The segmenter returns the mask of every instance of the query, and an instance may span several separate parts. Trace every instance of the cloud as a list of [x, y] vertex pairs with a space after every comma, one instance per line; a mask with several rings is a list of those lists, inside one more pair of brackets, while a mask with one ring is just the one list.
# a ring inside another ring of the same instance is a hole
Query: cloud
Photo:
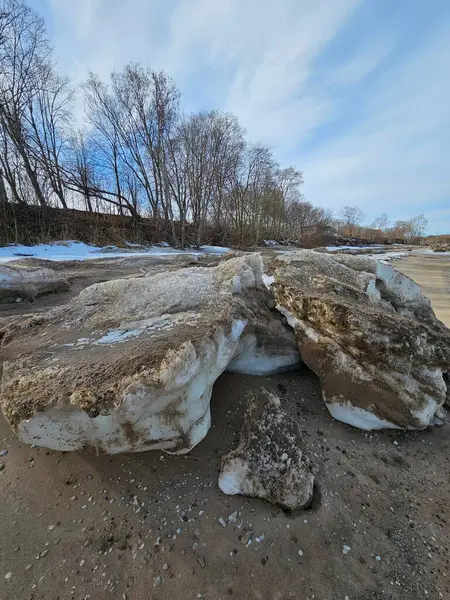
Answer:
[[[393, 219], [406, 218], [420, 212], [443, 210], [450, 200], [450, 179], [446, 176], [450, 146], [450, 80], [445, 76], [450, 48], [449, 26], [450, 8], [443, 4], [440, 11], [423, 11], [414, 22], [411, 11], [385, 6], [377, 0], [264, 0], [167, 0], [158, 3], [145, 0], [46, 0], [54, 41], [62, 69], [80, 83], [90, 69], [104, 78], [131, 60], [156, 69], [165, 69], [183, 90], [185, 109], [219, 108], [236, 113], [252, 139], [267, 141], [282, 162], [290, 161], [304, 171], [306, 196], [314, 203], [338, 209], [343, 204], [358, 204], [369, 219], [386, 210]], [[450, 218], [444, 214], [442, 224], [450, 230]], [[43, 0], [31, 0], [39, 11]]]
[[[381, 74], [366, 104], [364, 117], [355, 127], [351, 127], [333, 140], [325, 142], [310, 156], [304, 155], [303, 165], [307, 182], [306, 191], [312, 201], [337, 208], [343, 203], [360, 205], [370, 218], [384, 211], [399, 219], [427, 210], [440, 203], [450, 203], [450, 181], [446, 174], [450, 149], [450, 81], [441, 75], [445, 72], [450, 45], [446, 26], [435, 30], [432, 35], [413, 51], [409, 52], [407, 58]], [[450, 220], [447, 215], [446, 227], [450, 230]]]

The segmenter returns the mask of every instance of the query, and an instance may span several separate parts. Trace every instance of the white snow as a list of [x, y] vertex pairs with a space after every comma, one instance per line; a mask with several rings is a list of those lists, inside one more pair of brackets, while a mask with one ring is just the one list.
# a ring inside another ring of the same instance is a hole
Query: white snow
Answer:
[[206, 245], [208, 246], [202, 246], [200, 251], [197, 251], [197, 252], [209, 254], [225, 254], [230, 251], [230, 248], [226, 247], [214, 246]]
[[[204, 246], [197, 250], [192, 249], [180, 250], [164, 246], [164, 248], [155, 246], [151, 246], [134, 251], [127, 251], [113, 246], [99, 247], [76, 241], [59, 241], [49, 244], [41, 244], [33, 246], [15, 245], [9, 245], [5, 247], [0, 247], [0, 264], [5, 262], [24, 257], [31, 257], [56, 261], [83, 260], [106, 257], [111, 258], [153, 255], [165, 256], [175, 254], [223, 254], [229, 251], [229, 248], [212, 246]], [[136, 244], [126, 243], [130, 247], [139, 247]]]
[[289, 311], [287, 309], [280, 305], [276, 305], [276, 309], [286, 318], [289, 325], [290, 325], [294, 330], [299, 323], [299, 320]]
[[324, 401], [331, 415], [335, 419], [363, 430], [394, 429], [401, 429], [398, 426], [380, 418], [374, 414], [361, 408], [354, 406], [348, 402], [344, 404], [332, 403], [328, 403], [324, 393], [323, 395]]
[[360, 250], [369, 249], [382, 248], [385, 246], [381, 245], [377, 244], [378, 245], [358, 246], [332, 246], [326, 247], [327, 251], [329, 252], [333, 252], [341, 250]]
[[124, 341], [132, 337], [137, 337], [142, 333], [143, 329], [134, 329], [132, 330], [124, 331], [114, 330], [109, 332], [104, 336], [100, 338], [96, 341], [96, 344], [110, 344], [119, 343]]
[[388, 252], [390, 253], [374, 254], [370, 254], [364, 255], [365, 257], [377, 260], [381, 262], [387, 262], [401, 258], [407, 257], [411, 254], [407, 252]]
[[282, 345], [277, 353], [274, 348], [270, 348], [270, 353], [258, 344], [258, 340], [256, 335], [252, 333], [248, 333], [243, 335], [240, 341], [238, 353], [228, 366], [226, 371], [250, 375], [267, 376], [282, 372], [290, 371], [298, 367], [301, 362], [300, 354], [296, 348], [290, 349]]
[[271, 286], [275, 281], [275, 278], [272, 276], [268, 275], [265, 273], [263, 273], [262, 277], [264, 284], [268, 290]]
[[249, 475], [248, 470], [249, 472], [248, 466], [241, 461], [235, 460], [233, 464], [234, 469], [226, 472], [221, 472], [218, 482], [219, 487], [224, 494], [231, 495], [236, 495], [242, 493], [242, 483], [245, 482]]

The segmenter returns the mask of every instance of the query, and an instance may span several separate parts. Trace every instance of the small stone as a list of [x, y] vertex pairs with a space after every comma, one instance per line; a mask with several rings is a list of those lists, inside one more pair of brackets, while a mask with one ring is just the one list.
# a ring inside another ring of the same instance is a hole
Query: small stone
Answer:
[[160, 587], [161, 586], [163, 581], [161, 576], [159, 574], [155, 579], [153, 585], [154, 588]]
[[393, 442], [394, 445], [398, 446], [399, 445], [397, 441], [395, 439]]
[[351, 549], [352, 548], [346, 545], [344, 545], [343, 548], [343, 554], [345, 554], [346, 555]]
[[250, 530], [245, 533], [245, 534], [241, 536], [240, 540], [242, 544], [246, 545], [250, 545], [252, 540], [253, 534], [254, 534], [253, 530]]
[[379, 561], [383, 560], [381, 558], [381, 556], [377, 555], [375, 558], [375, 560], [379, 562]]
[[8, 454], [8, 450], [1, 450], [0, 453], [0, 457], [6, 456]]
[[169, 568], [167, 563], [166, 563], [162, 566], [162, 570], [165, 571], [169, 569], [167, 568]]
[[1, 463], [0, 464], [0, 472], [4, 470], [5, 466], [3, 462]]
[[221, 516], [218, 520], [218, 521], [222, 526], [223, 527], [225, 528], [227, 525], [227, 524], [224, 518], [222, 517]]
[[7, 574], [6, 572], [5, 579], [7, 580], [11, 579], [12, 575], [12, 572], [8, 572]]
[[298, 550], [298, 552], [297, 552], [300, 557], [302, 557], [304, 553], [303, 552], [302, 550]]
[[198, 562], [202, 568], [205, 568], [206, 564], [204, 558], [202, 557], [198, 557], [197, 562], [198, 560]]
[[32, 568], [32, 564], [30, 564], [26, 566], [25, 569], [26, 570], [30, 570]]
[[237, 511], [235, 511], [229, 515], [227, 519], [227, 522], [233, 524], [237, 522], [237, 518], [238, 514]]

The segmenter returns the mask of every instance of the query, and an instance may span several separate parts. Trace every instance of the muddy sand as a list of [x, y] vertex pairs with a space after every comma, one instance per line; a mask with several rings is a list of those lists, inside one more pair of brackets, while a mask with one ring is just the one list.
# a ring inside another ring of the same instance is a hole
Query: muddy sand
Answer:
[[[225, 373], [216, 383], [212, 400], [212, 428], [205, 440], [186, 456], [177, 457], [158, 452], [98, 457], [93, 452], [64, 454], [23, 445], [18, 442], [1, 416], [0, 421], [0, 451], [8, 452], [0, 458], [0, 600], [104, 600], [187, 600], [202, 599], [277, 600], [401, 600], [450, 598], [450, 423], [422, 432], [394, 432], [366, 433], [332, 420], [321, 399], [317, 377], [304, 366], [297, 372], [262, 378]], [[263, 501], [222, 494], [217, 485], [220, 458], [237, 444], [247, 394], [262, 385], [278, 394], [289, 414], [300, 422], [308, 455], [315, 467], [317, 484], [314, 503], [308, 511], [290, 515]], [[412, 256], [394, 265], [402, 270], [415, 269], [416, 280], [435, 289], [445, 280], [445, 261], [433, 255], [429, 258]], [[74, 275], [77, 289], [94, 280], [131, 275], [137, 267], [107, 263], [107, 267], [92, 266]], [[5, 313], [40, 311], [69, 300], [71, 294], [39, 299], [34, 305], [9, 307]], [[446, 293], [443, 287], [432, 299], [438, 313]], [[236, 522], [223, 527], [220, 521], [237, 511]]]

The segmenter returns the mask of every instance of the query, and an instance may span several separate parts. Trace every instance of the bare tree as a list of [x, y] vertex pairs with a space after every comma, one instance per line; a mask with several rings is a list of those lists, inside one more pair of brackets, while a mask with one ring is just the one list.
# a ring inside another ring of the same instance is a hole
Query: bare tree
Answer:
[[412, 238], [420, 239], [420, 238], [424, 237], [428, 226], [428, 222], [423, 213], [412, 218], [409, 222], [411, 233]]
[[388, 218], [387, 213], [382, 213], [380, 216], [375, 219], [371, 225], [372, 228], [378, 230], [385, 231], [388, 227], [389, 223], [389, 219]]
[[354, 207], [346, 205], [341, 209], [340, 215], [342, 218], [343, 224], [346, 229], [347, 233], [351, 238], [354, 232], [356, 227], [360, 224], [364, 216], [362, 211], [358, 207]]
[[7, 24], [3, 23], [2, 32], [0, 87], [0, 124], [11, 140], [20, 156], [23, 168], [31, 183], [35, 197], [40, 205], [45, 206], [46, 200], [41, 187], [36, 163], [31, 156], [28, 133], [26, 127], [26, 113], [34, 102], [39, 91], [45, 87], [50, 73], [51, 50], [47, 40], [43, 20], [30, 8], [18, 0], [1, 0], [0, 13], [8, 15]]
[[25, 118], [29, 126], [30, 151], [41, 168], [50, 185], [51, 193], [55, 194], [63, 208], [67, 208], [64, 183], [64, 165], [67, 153], [69, 130], [72, 117], [71, 109], [73, 93], [68, 79], [59, 77], [56, 73], [52, 73], [45, 87], [38, 90], [35, 101], [29, 105]]

